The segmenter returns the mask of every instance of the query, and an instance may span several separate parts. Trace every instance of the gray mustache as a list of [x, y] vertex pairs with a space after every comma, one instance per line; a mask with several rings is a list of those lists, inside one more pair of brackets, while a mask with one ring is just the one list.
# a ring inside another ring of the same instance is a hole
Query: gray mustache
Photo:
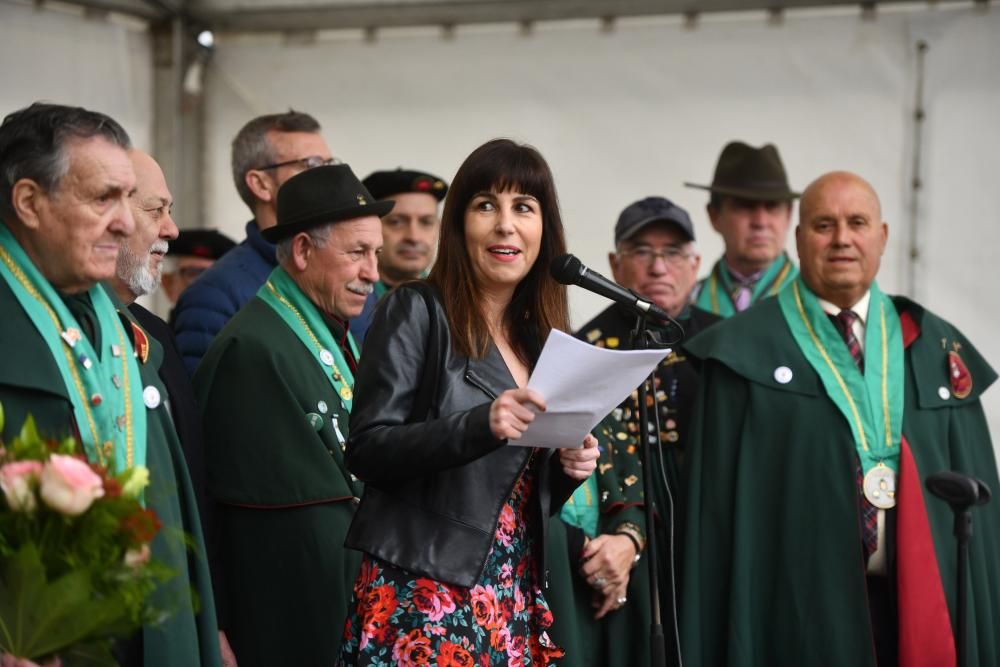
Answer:
[[358, 282], [349, 283], [345, 286], [348, 290], [357, 294], [366, 296], [370, 294], [374, 291], [374, 284], [366, 281]]

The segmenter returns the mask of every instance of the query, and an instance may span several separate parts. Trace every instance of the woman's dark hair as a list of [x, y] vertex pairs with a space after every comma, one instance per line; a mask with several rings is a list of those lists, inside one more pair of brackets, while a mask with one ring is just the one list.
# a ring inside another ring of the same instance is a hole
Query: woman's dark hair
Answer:
[[552, 260], [565, 252], [565, 238], [553, 177], [547, 164], [537, 149], [505, 139], [495, 139], [479, 147], [468, 156], [457, 172], [445, 199], [437, 260], [427, 280], [441, 290], [456, 350], [472, 358], [484, 358], [490, 341], [489, 329], [478, 299], [481, 287], [473, 270], [465, 235], [465, 215], [471, 200], [477, 193], [514, 191], [534, 196], [540, 204], [543, 227], [538, 257], [528, 273], [515, 288], [511, 302], [503, 315], [503, 326], [510, 336], [513, 349], [523, 363], [533, 365], [541, 346], [551, 329], [567, 330], [569, 326], [566, 288], [550, 277], [549, 268]]

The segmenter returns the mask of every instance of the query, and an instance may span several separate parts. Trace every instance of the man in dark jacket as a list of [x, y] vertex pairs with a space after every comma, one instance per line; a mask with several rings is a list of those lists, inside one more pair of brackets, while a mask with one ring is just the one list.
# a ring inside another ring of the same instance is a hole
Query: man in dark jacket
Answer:
[[236, 246], [236, 242], [214, 229], [188, 229], [180, 231], [176, 239], [171, 240], [165, 264], [161, 271], [161, 283], [164, 293], [172, 308], [184, 291], [199, 277], [227, 252]]
[[320, 132], [320, 125], [311, 115], [290, 110], [285, 113], [260, 116], [250, 121], [239, 132], [232, 143], [232, 166], [235, 185], [241, 197], [254, 214], [254, 219], [246, 224], [247, 238], [209, 269], [182, 294], [172, 315], [177, 342], [188, 372], [192, 374], [214, 338], [233, 315], [253, 297], [277, 264], [274, 245], [263, 238], [260, 232], [275, 225], [277, 190], [288, 178], [306, 169], [335, 162]]

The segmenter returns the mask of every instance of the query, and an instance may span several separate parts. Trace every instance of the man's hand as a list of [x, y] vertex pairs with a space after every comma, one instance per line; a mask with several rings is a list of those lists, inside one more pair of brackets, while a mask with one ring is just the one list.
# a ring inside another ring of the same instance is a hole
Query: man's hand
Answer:
[[583, 563], [580, 570], [581, 574], [593, 588], [602, 592], [628, 583], [631, 568], [634, 562], [636, 553], [634, 544], [627, 536], [615, 534], [602, 534], [587, 543], [582, 552], [581, 557]]
[[597, 610], [594, 616], [595, 620], [599, 620], [611, 612], [622, 608], [627, 601], [627, 584], [619, 587], [608, 589], [608, 593], [604, 594], [595, 592], [592, 606]]

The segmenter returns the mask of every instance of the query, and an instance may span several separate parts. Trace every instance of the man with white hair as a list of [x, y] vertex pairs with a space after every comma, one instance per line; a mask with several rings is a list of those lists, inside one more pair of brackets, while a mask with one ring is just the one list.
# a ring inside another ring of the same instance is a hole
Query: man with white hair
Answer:
[[218, 596], [226, 618], [226, 632], [241, 667], [281, 665], [321, 666], [335, 663], [361, 554], [344, 549], [344, 541], [362, 487], [343, 464], [358, 356], [357, 347], [348, 330], [348, 321], [359, 314], [379, 277], [376, 257], [382, 246], [381, 217], [391, 209], [392, 201], [375, 201], [347, 165], [318, 166], [287, 179], [277, 194], [277, 224], [263, 231], [263, 239], [276, 244], [277, 265], [254, 297], [218, 335], [195, 374], [194, 382], [203, 417], [210, 494], [218, 503], [219, 563], [226, 576]]
[[[160, 318], [139, 304], [136, 299], [154, 292], [160, 287], [164, 260], [170, 242], [178, 238], [178, 228], [172, 217], [173, 198], [161, 168], [152, 156], [133, 148], [128, 153], [136, 178], [136, 188], [128, 200], [135, 224], [135, 231], [123, 241], [119, 249], [115, 276], [109, 281], [112, 288], [140, 324], [163, 347], [163, 359], [159, 369], [159, 375], [167, 390], [169, 407], [187, 465], [206, 536], [211, 540], [211, 509], [205, 498], [205, 473], [201, 418], [189, 376], [186, 371], [170, 327]], [[219, 634], [224, 664], [234, 664], [225, 634]]]

